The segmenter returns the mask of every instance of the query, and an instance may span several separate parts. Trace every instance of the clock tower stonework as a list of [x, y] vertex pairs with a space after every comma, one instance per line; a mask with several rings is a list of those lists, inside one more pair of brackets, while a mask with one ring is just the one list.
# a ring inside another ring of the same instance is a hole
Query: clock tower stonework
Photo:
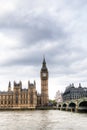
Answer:
[[42, 106], [46, 106], [47, 105], [49, 100], [48, 95], [48, 70], [46, 64], [45, 58], [44, 57], [41, 70], [40, 74], [41, 80], [41, 104]]

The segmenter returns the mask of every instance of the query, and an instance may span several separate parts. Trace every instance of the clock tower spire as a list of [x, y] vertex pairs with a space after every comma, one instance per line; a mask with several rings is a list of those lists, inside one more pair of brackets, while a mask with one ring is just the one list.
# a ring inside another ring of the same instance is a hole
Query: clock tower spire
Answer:
[[41, 105], [44, 106], [48, 104], [48, 70], [46, 64], [45, 58], [43, 58], [42, 66], [40, 74], [41, 80]]

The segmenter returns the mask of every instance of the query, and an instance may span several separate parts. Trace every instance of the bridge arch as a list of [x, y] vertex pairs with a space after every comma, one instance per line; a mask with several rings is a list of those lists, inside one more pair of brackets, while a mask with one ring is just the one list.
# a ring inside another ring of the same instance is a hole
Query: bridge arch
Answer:
[[73, 102], [70, 102], [68, 106], [68, 107], [75, 108], [76, 106], [77, 105]]
[[65, 103], [62, 105], [62, 109], [65, 110], [66, 110], [67, 106], [67, 103]]
[[79, 103], [79, 107], [87, 107], [87, 101], [82, 101]]
[[71, 111], [75, 111], [76, 109], [76, 104], [74, 102], [70, 102], [68, 106], [68, 109]]
[[62, 104], [58, 104], [58, 106], [57, 106], [60, 111], [62, 107]]
[[62, 105], [63, 104], [59, 104], [58, 107], [60, 108]]
[[80, 111], [87, 112], [87, 101], [86, 100], [84, 101], [79, 102], [78, 107], [79, 112]]
[[67, 104], [65, 103], [64, 102], [63, 107], [67, 107]]

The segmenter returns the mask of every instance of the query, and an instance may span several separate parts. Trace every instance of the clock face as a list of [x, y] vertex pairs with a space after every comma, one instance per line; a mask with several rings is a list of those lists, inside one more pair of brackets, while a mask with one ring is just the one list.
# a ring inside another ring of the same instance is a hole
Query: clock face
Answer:
[[45, 77], [46, 77], [46, 73], [43, 73], [42, 76]]

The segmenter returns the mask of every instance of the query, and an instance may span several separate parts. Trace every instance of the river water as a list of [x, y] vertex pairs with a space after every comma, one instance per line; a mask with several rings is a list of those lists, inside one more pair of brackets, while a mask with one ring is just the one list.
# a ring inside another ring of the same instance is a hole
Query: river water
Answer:
[[56, 110], [37, 110], [35, 111], [1, 111], [0, 114], [0, 130], [87, 130], [87, 114], [79, 113], [68, 112]]

